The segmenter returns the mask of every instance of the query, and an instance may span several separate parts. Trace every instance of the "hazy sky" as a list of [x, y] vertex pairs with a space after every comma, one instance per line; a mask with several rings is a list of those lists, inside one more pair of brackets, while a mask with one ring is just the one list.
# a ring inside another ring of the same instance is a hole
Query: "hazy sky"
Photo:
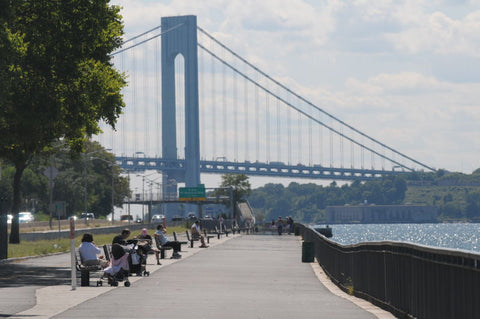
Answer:
[[403, 153], [432, 167], [469, 173], [480, 167], [480, 0], [468, 1], [408, 1], [371, 0], [345, 1], [287, 0], [204, 0], [200, 1], [116, 0], [111, 3], [122, 5], [127, 39], [160, 24], [160, 17], [191, 14], [197, 15], [198, 25], [270, 75], [345, 122]]

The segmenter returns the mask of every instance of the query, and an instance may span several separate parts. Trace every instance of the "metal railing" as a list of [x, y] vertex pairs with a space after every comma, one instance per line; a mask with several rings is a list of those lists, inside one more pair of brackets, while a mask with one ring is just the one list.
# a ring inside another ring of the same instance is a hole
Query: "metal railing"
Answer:
[[345, 291], [367, 300], [389, 311], [400, 318], [430, 318], [435, 319], [452, 318], [480, 318], [480, 254], [431, 247], [398, 242], [373, 242], [350, 245], [341, 245], [330, 240], [321, 235], [314, 230], [301, 224], [294, 224], [305, 242], [313, 242], [315, 249], [315, 257], [324, 270], [337, 285]]

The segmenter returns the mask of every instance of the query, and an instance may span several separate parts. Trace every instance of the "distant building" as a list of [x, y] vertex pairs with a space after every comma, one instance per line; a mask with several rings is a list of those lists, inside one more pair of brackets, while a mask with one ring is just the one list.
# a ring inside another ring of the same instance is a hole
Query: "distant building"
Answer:
[[357, 206], [327, 206], [326, 211], [327, 223], [331, 224], [350, 223], [432, 223], [437, 222], [437, 216], [438, 214], [436, 206], [418, 205], [361, 205]]

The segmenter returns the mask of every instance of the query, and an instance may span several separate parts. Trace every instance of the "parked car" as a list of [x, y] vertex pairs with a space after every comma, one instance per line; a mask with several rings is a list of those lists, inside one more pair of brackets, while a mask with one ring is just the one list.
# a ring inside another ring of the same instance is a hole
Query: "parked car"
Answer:
[[91, 219], [95, 219], [95, 217], [93, 213], [82, 213], [81, 215], [81, 219], [87, 219], [87, 220]]
[[175, 221], [182, 221], [183, 219], [184, 218], [178, 215], [175, 216], [171, 218], [173, 219], [170, 220]]
[[133, 216], [129, 215], [122, 215], [120, 216], [120, 220], [121, 222], [125, 222], [129, 223], [133, 222]]
[[20, 212], [19, 215], [19, 223], [27, 223], [32, 222], [34, 221], [34, 217], [32, 213], [28, 212]]
[[157, 222], [163, 222], [163, 220], [165, 217], [165, 215], [160, 214], [156, 214], [152, 216], [151, 221], [152, 223]]

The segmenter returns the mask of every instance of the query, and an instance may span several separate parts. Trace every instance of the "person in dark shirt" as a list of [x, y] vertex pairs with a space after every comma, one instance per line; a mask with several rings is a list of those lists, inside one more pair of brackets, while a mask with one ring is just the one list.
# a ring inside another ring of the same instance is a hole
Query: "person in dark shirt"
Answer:
[[152, 251], [154, 252], [156, 257], [157, 263], [157, 265], [161, 265], [159, 258], [159, 250], [155, 248], [152, 247], [153, 241], [152, 237], [148, 234], [147, 228], [143, 228], [141, 234], [136, 237], [139, 241], [138, 244], [141, 248], [143, 253], [147, 254]]
[[130, 235], [131, 233], [129, 229], [123, 229], [120, 235], [115, 236], [113, 239], [112, 244], [118, 244], [122, 246], [125, 246], [129, 244], [130, 243], [126, 240]]

